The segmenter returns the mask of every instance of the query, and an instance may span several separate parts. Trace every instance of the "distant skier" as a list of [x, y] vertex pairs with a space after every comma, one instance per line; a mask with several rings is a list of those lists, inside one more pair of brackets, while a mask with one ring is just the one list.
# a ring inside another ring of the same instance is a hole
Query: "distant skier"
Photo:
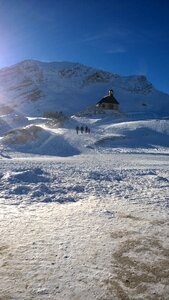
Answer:
[[79, 131], [79, 126], [76, 126], [76, 132], [78, 135]]
[[88, 130], [89, 135], [91, 131], [89, 127]]

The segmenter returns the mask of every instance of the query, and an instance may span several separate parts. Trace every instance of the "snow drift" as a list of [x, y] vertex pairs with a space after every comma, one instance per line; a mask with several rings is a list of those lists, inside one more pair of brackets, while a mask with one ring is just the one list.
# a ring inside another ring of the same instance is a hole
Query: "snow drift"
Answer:
[[8, 132], [2, 137], [1, 141], [4, 145], [8, 145], [13, 150], [25, 153], [29, 153], [43, 155], [69, 156], [79, 154], [79, 151], [69, 144], [68, 140], [65, 140], [63, 136], [59, 134], [55, 134], [39, 126], [34, 125], [30, 125], [23, 128], [15, 129]]

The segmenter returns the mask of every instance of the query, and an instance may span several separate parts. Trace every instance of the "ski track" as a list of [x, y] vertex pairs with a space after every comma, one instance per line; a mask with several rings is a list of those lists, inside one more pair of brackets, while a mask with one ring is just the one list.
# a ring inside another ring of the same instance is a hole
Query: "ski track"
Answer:
[[85, 155], [69, 158], [46, 158], [2, 159], [0, 169], [0, 204], [1, 208], [0, 219], [1, 238], [0, 251], [0, 300], [11, 299], [23, 300], [34, 299], [38, 300], [45, 299], [61, 300], [90, 299], [108, 300], [121, 299], [168, 299], [169, 291], [169, 244], [168, 239], [169, 179], [168, 155], [124, 154], [99, 155]]

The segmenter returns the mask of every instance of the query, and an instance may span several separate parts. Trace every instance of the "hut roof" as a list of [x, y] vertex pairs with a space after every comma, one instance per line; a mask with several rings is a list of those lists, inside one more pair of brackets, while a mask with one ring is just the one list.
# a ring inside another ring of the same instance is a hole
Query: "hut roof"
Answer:
[[112, 103], [115, 104], [119, 104], [119, 103], [115, 98], [113, 95], [108, 95], [104, 97], [96, 104], [110, 103], [111, 105]]

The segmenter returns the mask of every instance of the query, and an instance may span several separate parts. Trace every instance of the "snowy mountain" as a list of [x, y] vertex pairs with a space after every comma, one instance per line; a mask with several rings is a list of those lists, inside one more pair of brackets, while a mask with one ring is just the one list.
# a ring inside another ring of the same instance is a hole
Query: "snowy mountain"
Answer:
[[44, 112], [49, 111], [62, 111], [69, 115], [74, 114], [96, 104], [96, 102], [106, 95], [110, 88], [114, 90], [114, 93], [120, 104], [120, 112], [132, 115], [136, 113], [147, 114], [154, 114], [160, 116], [169, 116], [169, 95], [156, 90], [148, 80], [143, 76], [121, 76], [108, 72], [91, 68], [77, 63], [63, 62], [54, 62], [48, 63], [31, 60], [27, 60], [10, 67], [6, 68], [0, 70], [0, 95], [1, 115], [13, 112], [31, 116], [43, 116]]
[[[64, 62], [46, 63], [28, 60], [7, 68], [0, 70], [1, 110], [0, 121], [0, 139], [2, 147], [2, 151], [1, 156], [14, 156], [18, 153], [27, 155], [70, 156], [81, 154], [89, 154], [94, 152], [105, 153], [125, 152], [126, 153], [140, 152], [145, 153], [149, 152], [153, 153], [157, 151], [168, 153], [169, 141], [168, 143], [169, 127], [169, 95], [159, 92], [147, 80], [144, 76], [136, 76], [122, 77], [118, 75], [90, 68], [80, 64]], [[106, 111], [101, 111], [97, 112], [95, 105], [107, 92], [111, 87], [114, 91], [114, 93], [120, 104], [120, 112]], [[76, 135], [75, 130], [76, 126], [81, 126], [82, 124], [90, 127], [92, 135]], [[57, 111], [61, 111], [71, 116], [65, 119], [65, 115], [61, 113], [62, 120], [53, 121], [47, 113], [52, 111], [54, 116]]]
[[[169, 224], [168, 220], [169, 194], [169, 96], [156, 90], [143, 76], [123, 77], [77, 64], [67, 63], [44, 63], [33, 61], [25, 61], [14, 66], [0, 70], [1, 111], [0, 118], [0, 232], [1, 239], [0, 250], [0, 299], [74, 300], [129, 299], [168, 299], [169, 291]], [[120, 112], [104, 111], [97, 114], [90, 108], [112, 88], [120, 104]], [[90, 132], [76, 132], [75, 127], [90, 127]], [[63, 111], [71, 116], [66, 116], [55, 111]]]

